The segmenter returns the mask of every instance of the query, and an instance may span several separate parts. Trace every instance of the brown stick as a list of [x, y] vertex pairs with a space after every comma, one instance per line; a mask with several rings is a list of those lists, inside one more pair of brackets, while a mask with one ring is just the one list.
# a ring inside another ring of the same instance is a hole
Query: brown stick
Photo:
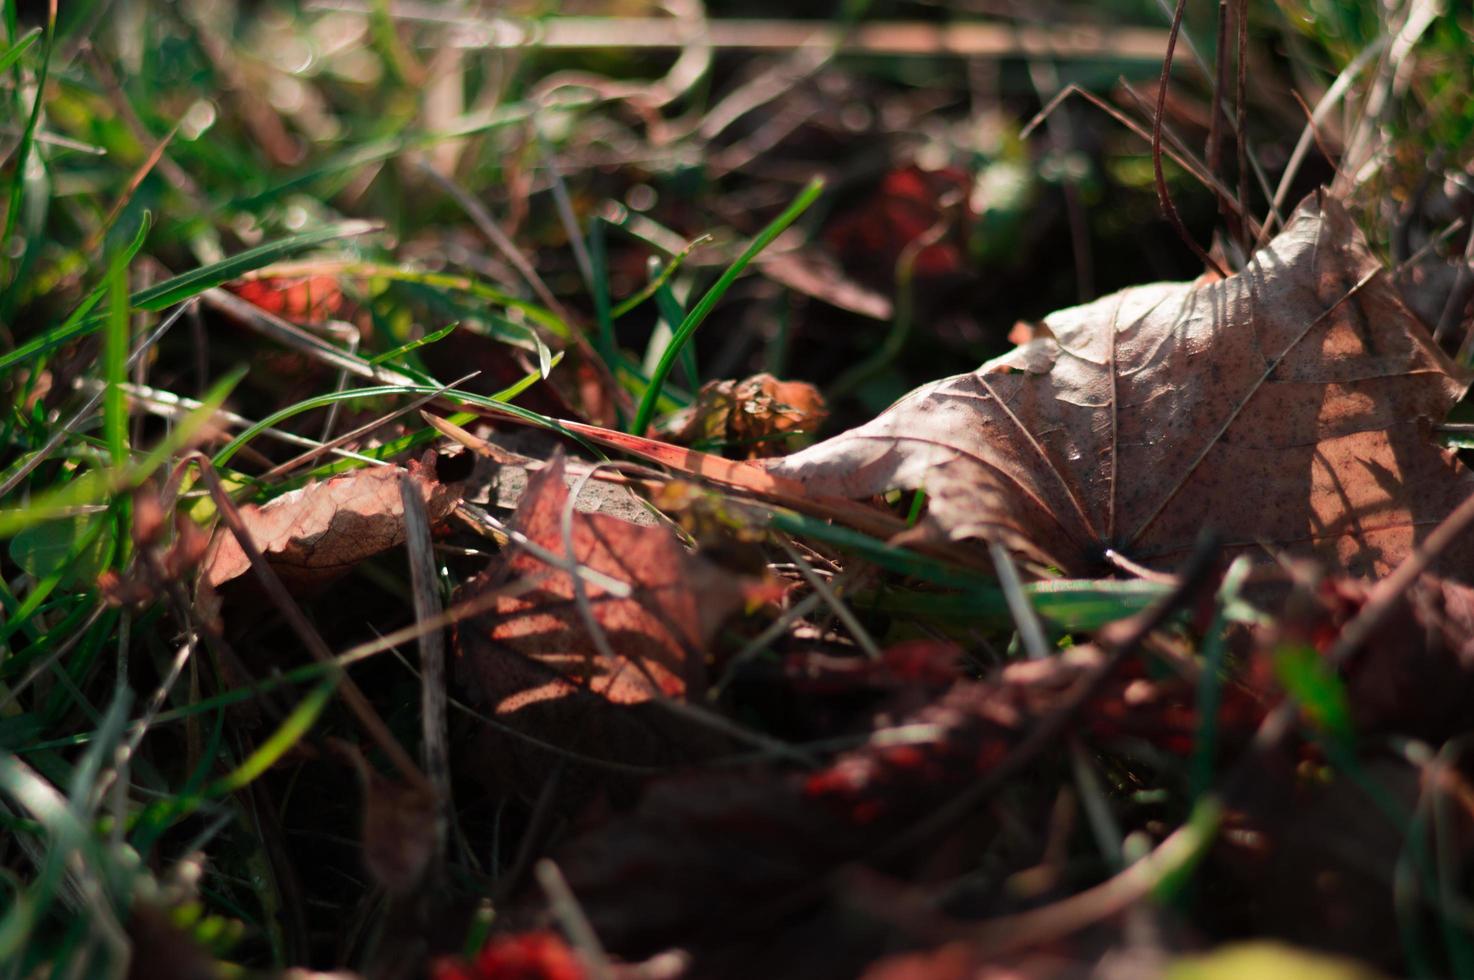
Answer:
[[[1187, 0], [1177, 0], [1172, 21], [1158, 89], [1152, 134], [1152, 156], [1155, 182], [1160, 206], [1166, 218], [1184, 242], [1207, 266], [1224, 279], [1229, 275], [1191, 236], [1183, 224], [1167, 189], [1162, 162], [1162, 131], [1166, 97], [1170, 80], [1172, 60]], [[1215, 102], [1214, 113], [1218, 111]]]

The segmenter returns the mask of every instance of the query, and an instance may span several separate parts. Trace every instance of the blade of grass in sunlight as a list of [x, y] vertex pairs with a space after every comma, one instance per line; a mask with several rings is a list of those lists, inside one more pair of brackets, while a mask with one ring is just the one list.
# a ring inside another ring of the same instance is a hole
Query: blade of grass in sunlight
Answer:
[[245, 760], [195, 793], [181, 794], [153, 805], [139, 815], [135, 823], [136, 843], [141, 848], [150, 845], [165, 828], [197, 811], [206, 802], [243, 789], [272, 767], [312, 729], [331, 700], [343, 671], [328, 667], [328, 672], [283, 720], [272, 734], [263, 740]]
[[391, 363], [411, 352], [433, 344], [451, 334], [460, 324], [452, 323], [447, 326], [372, 357], [368, 359], [368, 363], [372, 365]]
[[[227, 259], [185, 273], [133, 294], [128, 301], [134, 310], [159, 311], [295, 253], [347, 237], [366, 234], [379, 227], [371, 222], [353, 221], [279, 240], [247, 250]], [[103, 319], [87, 316], [103, 296], [106, 286], [101, 286], [87, 297], [65, 322], [0, 357], [0, 372], [69, 342], [103, 327]], [[130, 249], [123, 251], [116, 261], [130, 260], [141, 246], [148, 229], [146, 222]]]
[[48, 80], [55, 39], [57, 7], [54, 2], [49, 5], [48, 15], [43, 34], [41, 62], [36, 74], [35, 97], [14, 153], [15, 160], [7, 193], [7, 204], [4, 224], [0, 234], [0, 243], [4, 243], [4, 250], [0, 252], [0, 283], [8, 294], [15, 284], [14, 275], [16, 268], [23, 267], [29, 248], [29, 243], [19, 258], [18, 266], [12, 267], [9, 245], [14, 230], [21, 214], [25, 185], [29, 176], [31, 155], [35, 147], [35, 136], [46, 98]]
[[130, 342], [130, 315], [128, 299], [127, 266], [115, 263], [110, 269], [107, 283], [109, 306], [103, 349], [103, 379], [106, 386], [103, 402], [103, 424], [109, 456], [114, 466], [122, 465], [127, 458], [128, 408], [123, 386], [126, 381], [126, 365]]
[[304, 412], [334, 404], [361, 399], [405, 395], [437, 394], [450, 401], [479, 406], [510, 414], [547, 428], [558, 429], [556, 421], [507, 403], [541, 378], [539, 372], [532, 372], [510, 386], [490, 396], [483, 396], [439, 386], [399, 385], [354, 389], [309, 398], [274, 413], [243, 431], [218, 451], [212, 460], [216, 467], [224, 466], [242, 448], [263, 431]]
[[133, 295], [130, 302], [136, 309], [157, 311], [176, 304], [212, 288], [237, 279], [246, 274], [292, 254], [342, 239], [360, 236], [379, 230], [380, 225], [366, 221], [348, 221], [254, 247], [229, 258], [179, 275]]

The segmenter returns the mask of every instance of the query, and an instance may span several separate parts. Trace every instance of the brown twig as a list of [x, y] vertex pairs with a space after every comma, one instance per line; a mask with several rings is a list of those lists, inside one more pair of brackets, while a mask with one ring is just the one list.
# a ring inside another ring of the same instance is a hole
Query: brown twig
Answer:
[[[1247, 122], [1247, 65], [1248, 53], [1247, 40], [1248, 0], [1238, 0], [1236, 6], [1237, 28], [1236, 90], [1235, 94], [1237, 167], [1239, 186], [1238, 202], [1241, 214], [1246, 214], [1249, 202], [1248, 189], [1248, 176], [1250, 168]], [[1241, 219], [1239, 223], [1239, 241], [1247, 254], [1252, 248], [1252, 234], [1248, 222]], [[1264, 188], [1267, 194], [1267, 180]]]
[[[436, 813], [433, 861], [437, 863], [444, 857], [447, 826], [453, 813], [449, 758], [444, 629], [427, 629], [419, 634], [422, 729], [422, 762], [435, 791]], [[428, 621], [443, 612], [437, 581], [428, 514], [420, 490], [408, 472], [400, 472], [400, 489], [416, 622]]]
[[[1074, 82], [1064, 88], [1043, 107], [1020, 131], [1020, 137], [1025, 139], [1069, 96], [1079, 96], [1108, 115], [1146, 142], [1151, 143], [1151, 133], [1119, 109]], [[1181, 146], [1171, 132], [1164, 134], [1173, 145], [1163, 146], [1162, 150], [1191, 176], [1205, 186], [1221, 194], [1230, 201], [1240, 218], [1252, 228], [1257, 228], [1257, 222], [1241, 207], [1215, 175], [1208, 173], [1202, 164], [1195, 160], [1185, 146]], [[1139, 99], [1133, 88], [1127, 87], [1126, 92]]]
[[[1209, 172], [1217, 174], [1221, 165], [1222, 124], [1226, 115], [1223, 104], [1223, 93], [1227, 86], [1228, 59], [1226, 55], [1230, 0], [1218, 0], [1216, 35], [1216, 65], [1213, 73], [1208, 132], [1204, 149], [1204, 160]], [[1219, 194], [1218, 201], [1220, 214], [1228, 218], [1228, 203]]]
[[[1166, 97], [1170, 82], [1172, 60], [1187, 0], [1177, 0], [1169, 33], [1158, 90], [1152, 130], [1152, 154], [1154, 177], [1159, 203], [1164, 215], [1182, 240], [1206, 265], [1221, 277], [1227, 278], [1228, 274], [1190, 235], [1184, 225], [1167, 188], [1162, 162], [1162, 134]], [[1215, 102], [1215, 115], [1218, 110]]]

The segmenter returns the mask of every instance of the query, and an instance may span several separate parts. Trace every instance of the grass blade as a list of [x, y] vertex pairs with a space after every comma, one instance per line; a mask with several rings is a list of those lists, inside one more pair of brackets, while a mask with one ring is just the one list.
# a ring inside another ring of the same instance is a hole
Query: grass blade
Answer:
[[349, 221], [257, 246], [224, 260], [182, 274], [135, 294], [131, 301], [135, 308], [151, 311], [157, 311], [176, 304], [295, 253], [341, 239], [363, 235], [378, 230], [379, 225], [365, 221]]
[[38, 27], [31, 30], [25, 34], [0, 55], [0, 71], [8, 70], [32, 45], [43, 33], [42, 29]]
[[680, 354], [697, 329], [749, 264], [812, 205], [824, 189], [823, 179], [814, 178], [787, 209], [757, 235], [745, 250], [702, 297], [681, 323], [661, 358], [638, 407], [635, 418], [629, 430], [632, 434], [643, 435], [649, 427], [662, 386]]
[[187, 415], [152, 452], [137, 462], [88, 472], [53, 490], [37, 495], [23, 507], [0, 510], [0, 538], [8, 538], [28, 527], [74, 512], [77, 508], [102, 503], [110, 496], [138, 485], [184, 447], [210, 423], [216, 412], [246, 372], [244, 367], [233, 372], [213, 387], [202, 400], [201, 407]]

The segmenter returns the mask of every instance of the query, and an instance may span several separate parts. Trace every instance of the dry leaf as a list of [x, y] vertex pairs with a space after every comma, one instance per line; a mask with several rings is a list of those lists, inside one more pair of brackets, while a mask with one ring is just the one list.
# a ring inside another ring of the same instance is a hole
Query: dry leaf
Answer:
[[439, 818], [433, 794], [421, 788], [404, 784], [375, 772], [356, 745], [333, 739], [334, 748], [355, 768], [362, 794], [360, 834], [364, 865], [375, 881], [391, 895], [407, 895], [421, 882], [436, 855], [438, 835], [444, 831], [436, 825]]
[[816, 431], [828, 414], [822, 396], [813, 385], [803, 382], [783, 382], [764, 372], [741, 380], [710, 381], [703, 385], [694, 404], [675, 417], [671, 424], [672, 440], [685, 446], [701, 442], [717, 442], [741, 451], [750, 459], [784, 454], [793, 436]]
[[343, 304], [343, 293], [336, 276], [318, 274], [300, 277], [248, 277], [227, 285], [228, 289], [245, 300], [267, 311], [292, 321], [306, 323], [321, 323], [340, 315]]
[[[1435, 745], [1468, 732], [1474, 713], [1474, 587], [1426, 574], [1394, 598], [1390, 609], [1365, 643], [1339, 666], [1354, 729], [1359, 733], [1393, 733], [1417, 737]], [[1306, 573], [1299, 588], [1292, 591], [1281, 608], [1270, 607], [1269, 624], [1253, 630], [1253, 645], [1259, 655], [1255, 658], [1250, 684], [1268, 690], [1275, 688], [1273, 661], [1276, 650], [1309, 647], [1324, 655], [1334, 648], [1348, 622], [1364, 610], [1372, 590], [1368, 583], [1354, 579], [1327, 577], [1318, 580]]]
[[[404, 543], [403, 509], [399, 486], [400, 467], [383, 467], [346, 474], [284, 494], [263, 506], [245, 505], [239, 511], [256, 545], [289, 587], [319, 584], [343, 572], [357, 562]], [[245, 573], [251, 565], [233, 534], [221, 526], [204, 560], [204, 582], [215, 588]], [[443, 484], [436, 478], [433, 453], [427, 453], [423, 460], [409, 462], [408, 472], [423, 496], [431, 522], [443, 519], [453, 508], [460, 495], [457, 486]]]
[[[1442, 420], [1468, 383], [1428, 338], [1338, 201], [1313, 197], [1301, 204], [1286, 229], [1237, 276], [1207, 285], [1159, 284], [1138, 287], [1045, 318], [1049, 334], [967, 373], [914, 390], [872, 422], [771, 465], [771, 473], [804, 482], [811, 493], [866, 497], [894, 487], [923, 488], [929, 495], [928, 527], [953, 539], [989, 537], [1074, 575], [1099, 571], [1106, 547], [1145, 563], [1168, 567], [1184, 556], [1203, 527], [1216, 529], [1231, 550], [1271, 549], [1318, 556], [1357, 576], [1379, 576], [1395, 565], [1474, 488], [1470, 472], [1429, 438], [1428, 423]], [[1445, 555], [1444, 568], [1469, 570], [1474, 542], [1467, 538]]]
[[[623, 710], [705, 691], [704, 646], [714, 628], [742, 600], [742, 581], [689, 554], [668, 528], [638, 526], [603, 515], [571, 511], [571, 548], [562, 523], [569, 512], [562, 456], [532, 475], [512, 524], [543, 550], [631, 586], [628, 597], [613, 594], [596, 581], [584, 581], [588, 607], [580, 611], [572, 576], [521, 549], [468, 584], [459, 601], [466, 601], [516, 582], [534, 584], [530, 591], [497, 597], [489, 614], [461, 623], [456, 630], [463, 676], [499, 719], [541, 739], [584, 754], [636, 763], [664, 757], [670, 716]], [[524, 785], [524, 776], [536, 782], [546, 775], [546, 757], [533, 750], [529, 759], [512, 759], [511, 781]]]
[[[1017, 663], [984, 681], [957, 681], [918, 707], [906, 707], [916, 693], [905, 689], [875, 712], [870, 739], [808, 773], [706, 770], [653, 781], [636, 808], [571, 841], [558, 853], [558, 863], [606, 949], [622, 957], [639, 957], [678, 944], [695, 956], [692, 976], [762, 976], [756, 965], [769, 944], [782, 944], [831, 901], [844, 902], [828, 876], [842, 865], [874, 859], [1007, 760], [1038, 725], [1068, 704], [1080, 680], [1099, 668], [1104, 652], [1086, 644], [1052, 659]], [[1078, 729], [1093, 740], [1128, 737], [1186, 755], [1192, 751], [1197, 731], [1194, 681], [1180, 677], [1148, 678], [1146, 661], [1132, 658], [1078, 711]], [[1226, 748], [1243, 744], [1263, 716], [1256, 701], [1226, 687], [1217, 730]], [[929, 836], [929, 873], [943, 879], [971, 868], [962, 850]], [[912, 647], [892, 651], [885, 663], [903, 677], [922, 663], [930, 677], [939, 651]], [[726, 951], [741, 960], [724, 971], [712, 969], [706, 957]], [[825, 954], [839, 957], [847, 952], [826, 932]]]

